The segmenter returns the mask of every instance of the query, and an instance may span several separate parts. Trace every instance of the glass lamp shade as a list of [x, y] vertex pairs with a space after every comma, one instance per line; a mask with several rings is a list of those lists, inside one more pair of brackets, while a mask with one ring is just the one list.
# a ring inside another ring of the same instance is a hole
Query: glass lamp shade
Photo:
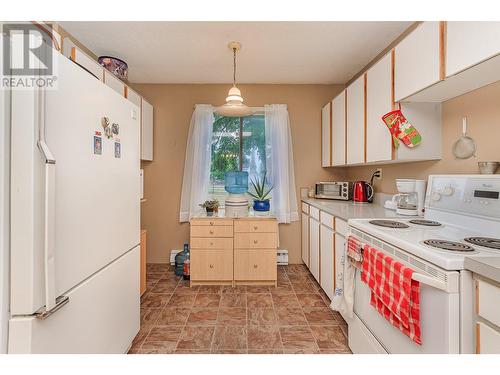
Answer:
[[244, 104], [243, 103], [243, 99], [240, 90], [234, 85], [229, 91], [226, 100], [226, 104], [218, 107], [215, 110], [219, 115], [229, 117], [243, 117], [248, 116], [253, 114], [253, 110]]

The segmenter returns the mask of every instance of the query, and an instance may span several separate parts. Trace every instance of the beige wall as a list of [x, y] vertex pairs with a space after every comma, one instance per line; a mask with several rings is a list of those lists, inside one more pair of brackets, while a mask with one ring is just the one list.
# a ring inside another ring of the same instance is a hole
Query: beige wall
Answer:
[[[170, 249], [181, 248], [183, 244], [189, 240], [189, 224], [180, 224], [178, 219], [185, 151], [189, 124], [194, 105], [198, 103], [205, 103], [217, 105], [224, 102], [229, 85], [198, 85], [139, 84], [133, 85], [154, 107], [154, 162], [143, 162], [145, 177], [145, 197], [147, 201], [141, 205], [141, 215], [142, 227], [148, 230], [148, 262], [168, 262]], [[345, 170], [325, 169], [321, 167], [321, 107], [344, 88], [339, 85], [240, 85], [246, 104], [250, 106], [262, 106], [266, 104], [284, 103], [288, 105], [291, 125], [297, 194], [300, 194], [299, 187], [308, 186], [321, 179], [345, 177]], [[289, 263], [301, 263], [300, 247], [301, 243], [300, 230], [300, 221], [287, 225], [280, 225], [280, 247], [289, 250]]]
[[[427, 179], [429, 174], [451, 174], [478, 173], [477, 161], [500, 161], [500, 81], [482, 88], [443, 103], [442, 112], [443, 139], [442, 146], [442, 160], [429, 162], [420, 162], [381, 166], [383, 170], [383, 180], [375, 183], [376, 192], [395, 193], [395, 178], [412, 178]], [[468, 118], [468, 135], [476, 141], [477, 147], [476, 157], [466, 160], [455, 159], [451, 152], [453, 144], [461, 134], [463, 116]], [[348, 180], [369, 179], [373, 170], [377, 167], [372, 166], [368, 167], [353, 167], [347, 168], [347, 176]]]

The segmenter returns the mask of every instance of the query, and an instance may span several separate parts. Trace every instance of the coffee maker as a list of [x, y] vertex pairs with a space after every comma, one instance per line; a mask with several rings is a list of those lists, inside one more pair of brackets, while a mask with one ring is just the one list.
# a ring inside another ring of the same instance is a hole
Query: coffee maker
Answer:
[[423, 216], [424, 212], [424, 205], [426, 186], [425, 180], [405, 179], [396, 179], [396, 186], [399, 193], [392, 197], [392, 200], [386, 202], [385, 207], [388, 208], [395, 209], [398, 214], [406, 216]]

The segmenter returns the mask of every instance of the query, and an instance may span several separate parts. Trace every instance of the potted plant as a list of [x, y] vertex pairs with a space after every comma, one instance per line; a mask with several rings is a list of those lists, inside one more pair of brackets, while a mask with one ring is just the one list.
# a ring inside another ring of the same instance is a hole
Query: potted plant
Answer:
[[207, 216], [213, 216], [214, 212], [217, 213], [218, 211], [219, 205], [219, 201], [216, 199], [212, 200], [207, 200], [202, 204], [198, 205], [201, 207], [206, 209]]
[[257, 178], [254, 181], [252, 178], [251, 183], [255, 192], [248, 192], [248, 194], [254, 198], [253, 208], [256, 214], [267, 214], [270, 209], [270, 199], [269, 195], [273, 188], [273, 186], [266, 188], [266, 173], [261, 179]]

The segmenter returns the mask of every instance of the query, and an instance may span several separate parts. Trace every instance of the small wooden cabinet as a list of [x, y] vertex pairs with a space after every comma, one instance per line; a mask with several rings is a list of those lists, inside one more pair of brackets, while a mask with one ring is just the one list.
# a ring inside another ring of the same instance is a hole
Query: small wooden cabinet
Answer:
[[276, 285], [277, 277], [277, 263], [278, 229], [277, 220], [270, 218], [262, 218], [252, 217], [236, 219], [220, 218], [197, 218], [190, 221], [191, 264], [191, 285]]
[[141, 230], [140, 237], [140, 294], [143, 295], [146, 290], [146, 258], [147, 250], [147, 231], [145, 230]]

